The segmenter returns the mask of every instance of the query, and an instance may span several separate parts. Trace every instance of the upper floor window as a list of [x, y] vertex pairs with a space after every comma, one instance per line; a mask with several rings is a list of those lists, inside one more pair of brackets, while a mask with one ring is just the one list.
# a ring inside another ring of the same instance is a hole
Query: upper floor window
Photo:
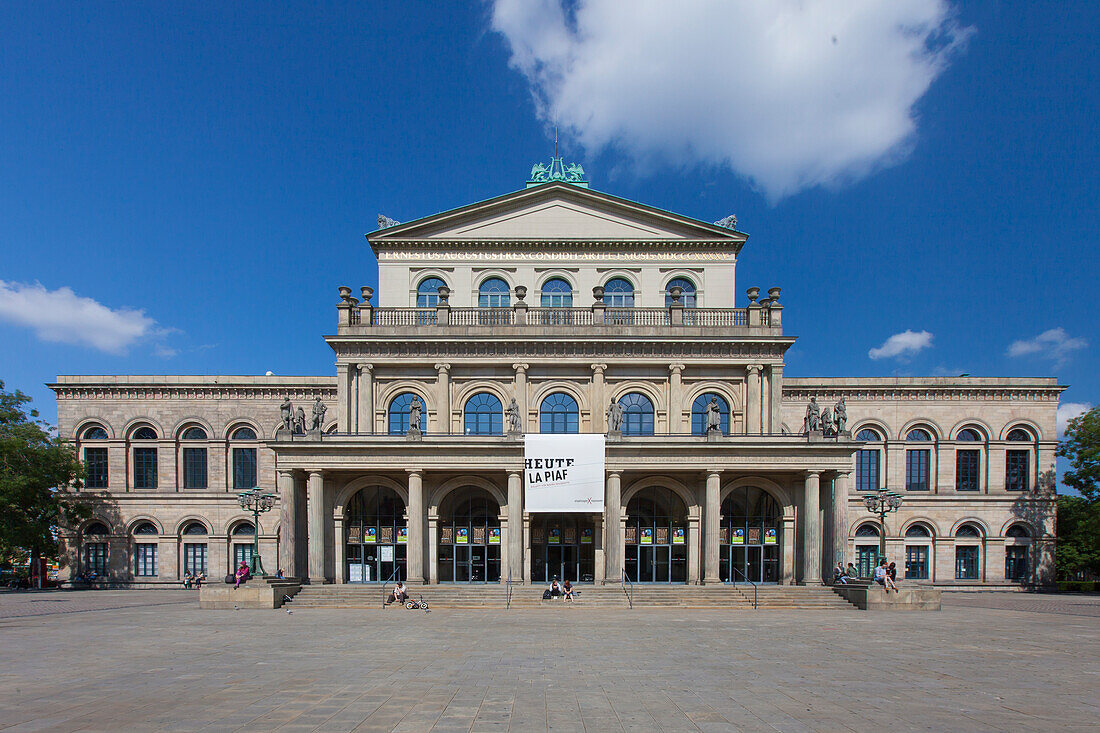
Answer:
[[[248, 446], [233, 446], [232, 451], [232, 489], [237, 490], [244, 490], [257, 487], [257, 448]], [[241, 426], [231, 432], [230, 441], [255, 441], [257, 437], [255, 430], [249, 426]]]
[[182, 535], [207, 535], [208, 533], [207, 528], [201, 522], [195, 521], [188, 524], [183, 530]]
[[[104, 447], [85, 446], [83, 450], [83, 456], [85, 467], [85, 488], [104, 489], [108, 487], [108, 449]], [[83, 431], [82, 440], [89, 441], [107, 440], [108, 435], [104, 428], [94, 424]]]
[[[207, 448], [191, 447], [184, 447], [182, 452], [183, 464], [183, 487], [188, 489], [195, 488], [207, 488]], [[182, 440], [196, 441], [208, 439], [207, 433], [200, 427], [194, 426], [186, 429], [181, 436]]]
[[254, 430], [250, 427], [246, 426], [242, 426], [233, 431], [231, 438], [233, 440], [256, 440], [257, 436]]
[[971, 524], [967, 523], [962, 525], [957, 529], [955, 534], [956, 538], [961, 538], [980, 539], [982, 535], [978, 528]]
[[553, 393], [543, 400], [540, 407], [540, 432], [545, 433], [579, 433], [579, 408], [575, 398], [565, 393]]
[[958, 449], [956, 453], [956, 491], [964, 491], [975, 492], [980, 490], [980, 450], [974, 449]]
[[445, 287], [446, 283], [441, 279], [437, 277], [430, 277], [421, 281], [417, 289], [417, 307], [424, 308], [429, 308], [437, 306], [439, 302], [439, 295], [438, 291], [440, 287]]
[[104, 440], [108, 439], [108, 435], [106, 431], [103, 427], [96, 425], [86, 428], [81, 437], [84, 440]]
[[692, 308], [696, 307], [696, 289], [695, 285], [691, 280], [681, 277], [670, 280], [666, 287], [665, 304], [666, 308], [672, 305], [673, 301], [671, 291], [673, 287], [680, 287], [683, 291], [679, 302], [686, 308]]
[[570, 284], [561, 278], [554, 278], [545, 282], [542, 287], [541, 294], [541, 306], [545, 308], [571, 308], [573, 304], [572, 288]]
[[908, 538], [929, 538], [931, 534], [925, 526], [919, 524], [915, 524], [906, 529], [905, 536]]
[[958, 432], [956, 439], [957, 441], [968, 442], [982, 442], [982, 436], [975, 430], [970, 428], [966, 428]]
[[[157, 485], [157, 448], [137, 445], [132, 449], [133, 479], [133, 487], [140, 489], [155, 489]], [[138, 441], [157, 440], [157, 434], [151, 427], [143, 426], [136, 429], [131, 435], [132, 440]]]
[[393, 435], [404, 435], [409, 431], [411, 414], [418, 409], [421, 415], [420, 428], [422, 433], [426, 433], [425, 403], [419, 396], [411, 392], [407, 392], [399, 395], [391, 401], [388, 416], [388, 434]]
[[482, 308], [501, 308], [510, 306], [510, 289], [508, 285], [503, 279], [495, 278], [489, 278], [482, 282], [479, 291], [478, 307]]
[[931, 436], [927, 431], [918, 428], [909, 431], [905, 439], [910, 442], [924, 442], [931, 441]]
[[1006, 455], [1006, 491], [1028, 491], [1030, 474], [1030, 450], [1007, 450]]
[[1029, 530], [1026, 526], [1019, 524], [1014, 524], [1006, 531], [1006, 537], [1019, 538], [1030, 538], [1031, 534]]
[[466, 403], [464, 410], [464, 427], [466, 435], [500, 435], [503, 431], [503, 410], [501, 402], [496, 396], [489, 393], [479, 393], [470, 398]]
[[[876, 491], [880, 488], [881, 452], [878, 448], [864, 448], [857, 451], [856, 476], [856, 491]], [[879, 442], [883, 439], [877, 432], [868, 428], [862, 428], [856, 435], [856, 440], [868, 442]]]
[[604, 288], [604, 294], [603, 301], [608, 307], [621, 308], [630, 308], [634, 306], [634, 289], [632, 284], [624, 278], [613, 278], [607, 282]]
[[1013, 442], [1032, 442], [1032, 436], [1026, 431], [1020, 428], [1014, 428], [1007, 434], [1007, 440]]
[[157, 440], [157, 433], [151, 427], [143, 426], [136, 429], [131, 435], [131, 440]]
[[206, 440], [208, 436], [202, 428], [193, 426], [186, 429], [183, 433], [181, 437], [182, 440]]
[[713, 401], [717, 403], [720, 422], [720, 430], [723, 435], [729, 435], [729, 406], [725, 399], [720, 395], [713, 393], [704, 393], [695, 398], [692, 405], [692, 435], [705, 435], [707, 422], [707, 407]]
[[654, 435], [654, 410], [653, 405], [649, 398], [639, 393], [630, 393], [618, 400], [623, 410], [622, 435]]
[[132, 534], [137, 535], [158, 535], [159, 533], [155, 525], [147, 521], [139, 523], [132, 531]]
[[865, 523], [860, 525], [855, 534], [856, 537], [861, 538], [879, 538], [879, 529], [877, 525], [870, 523]]

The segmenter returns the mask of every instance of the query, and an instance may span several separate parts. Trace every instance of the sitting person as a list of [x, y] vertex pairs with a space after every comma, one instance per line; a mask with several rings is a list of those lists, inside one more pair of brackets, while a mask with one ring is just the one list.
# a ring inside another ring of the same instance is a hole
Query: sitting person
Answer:
[[563, 593], [561, 584], [559, 582], [557, 576], [554, 576], [549, 587], [551, 598], [561, 597]]
[[393, 590], [387, 599], [386, 603], [397, 603], [402, 604], [409, 598], [406, 587], [403, 582], [399, 581], [395, 585]]
[[853, 563], [849, 562], [846, 569], [845, 574], [848, 581], [857, 580], [859, 577], [858, 569], [854, 565]]
[[197, 588], [201, 588], [202, 583], [206, 582], [206, 576], [205, 572], [201, 572], [196, 574], [194, 578], [194, 586]]
[[896, 592], [899, 590], [896, 584], [896, 577], [897, 571], [895, 562], [890, 562], [887, 568], [887, 574], [885, 580], [885, 586], [887, 590], [892, 589]]
[[186, 571], [183, 577], [183, 583], [185, 589], [191, 589], [194, 583], [194, 576], [190, 571]]
[[251, 577], [249, 568], [246, 562], [242, 559], [234, 575], [235, 579], [234, 589], [239, 588], [241, 584], [246, 582]]
[[875, 569], [873, 579], [874, 582], [883, 586], [887, 593], [891, 589], [897, 591], [897, 587], [893, 580], [890, 578], [886, 560], [884, 558]]
[[833, 571], [833, 584], [847, 584], [847, 578], [842, 563], [838, 562]]
[[565, 579], [562, 589], [564, 596], [564, 600], [571, 602], [575, 601], [574, 600], [574, 589], [569, 579]]

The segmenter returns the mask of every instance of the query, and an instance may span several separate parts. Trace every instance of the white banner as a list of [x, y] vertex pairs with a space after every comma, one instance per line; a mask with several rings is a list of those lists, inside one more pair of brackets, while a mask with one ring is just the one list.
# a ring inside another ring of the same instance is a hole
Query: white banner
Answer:
[[524, 510], [528, 512], [604, 512], [605, 461], [605, 436], [601, 434], [525, 434]]

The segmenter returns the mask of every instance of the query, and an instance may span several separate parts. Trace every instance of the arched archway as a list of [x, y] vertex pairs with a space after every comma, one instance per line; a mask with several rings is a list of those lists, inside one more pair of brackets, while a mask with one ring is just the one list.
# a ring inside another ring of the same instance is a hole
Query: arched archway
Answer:
[[627, 519], [625, 543], [625, 572], [630, 581], [645, 583], [687, 583], [687, 541], [688, 509], [681, 497], [672, 489], [654, 485], [639, 489], [630, 497], [627, 506]]
[[721, 503], [719, 579], [724, 582], [778, 583], [781, 577], [781, 545], [783, 508], [772, 494], [757, 486], [747, 485], [732, 489]]
[[483, 487], [465, 486], [449, 491], [440, 502], [438, 512], [437, 568], [439, 582], [499, 582], [501, 578], [501, 540], [500, 504], [495, 496]]
[[582, 582], [593, 582], [595, 570], [595, 527], [591, 514], [577, 513], [550, 514], [538, 513], [531, 515], [530, 533], [531, 555], [531, 582], [536, 583], [550, 582], [556, 576], [560, 581]]
[[369, 485], [356, 492], [346, 503], [344, 521], [346, 578], [349, 583], [376, 582], [407, 578], [406, 565], [408, 533], [406, 519], [406, 507], [403, 498], [391, 487], [380, 485]]

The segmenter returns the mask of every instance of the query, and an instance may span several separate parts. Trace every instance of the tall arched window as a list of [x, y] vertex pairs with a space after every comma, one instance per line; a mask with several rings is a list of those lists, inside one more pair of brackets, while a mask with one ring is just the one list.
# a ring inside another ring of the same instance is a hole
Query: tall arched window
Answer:
[[[926, 448], [906, 450], [906, 491], [930, 491], [930, 468], [931, 450]], [[931, 441], [931, 436], [927, 431], [918, 428], [908, 431], [906, 441], [919, 443]]]
[[654, 410], [653, 405], [649, 398], [640, 393], [629, 393], [618, 400], [623, 411], [622, 434], [630, 436], [649, 435], [654, 435]]
[[[956, 450], [956, 491], [976, 492], [980, 490], [980, 476], [981, 452], [980, 448], [961, 447]], [[963, 443], [980, 443], [982, 439], [980, 434], [973, 428], [964, 428], [957, 433], [956, 440]]]
[[579, 433], [579, 408], [575, 399], [570, 395], [563, 393], [553, 393], [543, 400], [540, 407], [540, 433]]
[[[157, 489], [157, 448], [153, 445], [144, 445], [136, 444], [132, 449], [133, 479], [133, 487], [139, 489]], [[141, 426], [131, 433], [131, 441], [156, 441], [158, 436], [152, 428], [147, 426]]]
[[478, 306], [481, 308], [504, 308], [510, 306], [510, 288], [504, 280], [494, 277], [485, 280], [480, 284]]
[[206, 541], [207, 529], [201, 522], [193, 521], [182, 530], [184, 554], [184, 571], [195, 575], [207, 572], [207, 545]]
[[960, 526], [955, 532], [956, 542], [956, 580], [980, 580], [980, 542], [982, 534], [979, 528], [972, 524], [967, 523]]
[[132, 531], [134, 542], [134, 572], [137, 577], [150, 577], [158, 575], [157, 560], [157, 541], [158, 529], [150, 522], [146, 521], [138, 524]]
[[681, 277], [670, 280], [666, 287], [665, 304], [666, 308], [672, 305], [673, 301], [671, 291], [673, 287], [679, 286], [683, 291], [679, 302], [686, 308], [696, 308], [696, 289], [695, 285], [691, 280]]
[[[1007, 491], [1024, 492], [1028, 491], [1030, 486], [1030, 462], [1031, 452], [1030, 448], [1006, 450], [1006, 471], [1005, 486]], [[1008, 441], [1019, 443], [1029, 443], [1033, 441], [1032, 434], [1021, 428], [1013, 428], [1006, 436]]]
[[715, 393], [704, 393], [695, 398], [693, 402], [691, 415], [693, 435], [706, 435], [706, 418], [707, 406], [713, 399], [717, 402], [720, 418], [720, 430], [723, 435], [729, 435], [729, 405], [722, 396]]
[[468, 435], [501, 435], [503, 431], [503, 410], [501, 402], [495, 395], [488, 393], [479, 393], [467, 400], [464, 410], [464, 432]]
[[[257, 487], [257, 448], [245, 445], [232, 447], [232, 464], [233, 468], [232, 481], [233, 490], [243, 490]], [[255, 432], [251, 427], [243, 426], [234, 430], [230, 437], [231, 441], [255, 441], [257, 437]]]
[[624, 278], [614, 278], [605, 283], [603, 301], [608, 307], [619, 308], [630, 308], [634, 306], [634, 289], [632, 284]]
[[411, 406], [414, 398], [418, 399], [421, 405], [421, 424], [420, 429], [422, 433], [426, 433], [427, 419], [427, 410], [425, 401], [413, 392], [407, 392], [399, 395], [391, 401], [388, 413], [388, 434], [393, 435], [404, 435], [409, 431]]
[[573, 304], [572, 288], [570, 284], [561, 278], [552, 278], [544, 283], [541, 290], [541, 306], [545, 308], [571, 308]]
[[417, 289], [417, 307], [422, 308], [432, 308], [438, 305], [439, 301], [439, 296], [438, 289], [447, 285], [443, 280], [437, 277], [430, 277], [421, 281]]
[[[880, 480], [881, 462], [881, 446], [868, 446], [857, 451], [856, 484], [857, 491], [878, 491], [881, 486]], [[883, 439], [875, 430], [868, 428], [863, 428], [856, 434], [856, 440], [868, 443], [881, 443]]]
[[[182, 451], [183, 473], [183, 488], [188, 489], [202, 489], [207, 488], [207, 451], [205, 447], [184, 447]], [[180, 438], [185, 441], [201, 441], [207, 439], [207, 434], [202, 428], [193, 426], [186, 429]]]
[[[85, 487], [95, 489], [108, 489], [108, 448], [101, 446], [83, 446], [83, 457], [85, 465]], [[94, 425], [83, 430], [81, 441], [100, 441], [108, 439], [108, 434], [102, 426]]]
[[96, 521], [91, 523], [84, 529], [82, 539], [82, 548], [84, 571], [99, 577], [106, 575], [108, 567], [108, 541], [109, 529], [104, 523]]

